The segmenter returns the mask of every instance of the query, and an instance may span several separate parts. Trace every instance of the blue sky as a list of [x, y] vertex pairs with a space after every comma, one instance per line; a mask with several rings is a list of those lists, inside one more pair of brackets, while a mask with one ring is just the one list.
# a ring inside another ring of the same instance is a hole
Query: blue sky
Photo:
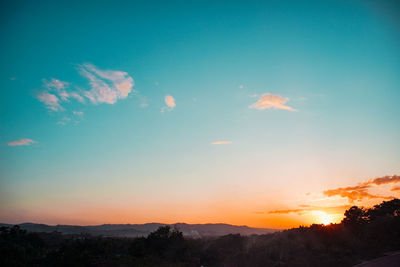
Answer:
[[[0, 203], [1, 220], [13, 222], [32, 220], [50, 223], [78, 223], [166, 221], [186, 221], [191, 222], [220, 221], [261, 226], [276, 226], [267, 215], [256, 217], [252, 212], [292, 206], [303, 200], [305, 194], [356, 183], [369, 178], [400, 173], [400, 35], [399, 4], [387, 1], [322, 1], [297, 2], [285, 1], [103, 1], [95, 4], [90, 1], [62, 2], [15, 1], [1, 4], [0, 123]], [[85, 70], [107, 84], [115, 98], [102, 101], [97, 87], [90, 83]], [[44, 92], [54, 95], [62, 108], [47, 105], [40, 100]], [[81, 221], [80, 214], [94, 209], [98, 212]], [[24, 139], [35, 141], [26, 145], [9, 145]], [[68, 99], [63, 102], [60, 90], [67, 91]], [[79, 94], [85, 103], [71, 96], [72, 91]], [[129, 84], [125, 94], [116, 87]], [[170, 210], [164, 216], [159, 213], [166, 207]], [[290, 225], [303, 221], [291, 218]], [[111, 209], [120, 210], [111, 217]], [[168, 95], [174, 105], [165, 101]]]

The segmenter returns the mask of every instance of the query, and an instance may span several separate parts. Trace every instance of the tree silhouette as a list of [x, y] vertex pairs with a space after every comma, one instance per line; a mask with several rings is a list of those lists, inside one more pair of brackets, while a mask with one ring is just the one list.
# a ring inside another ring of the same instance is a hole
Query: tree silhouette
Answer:
[[358, 206], [354, 206], [347, 210], [346, 209], [344, 216], [345, 216], [342, 222], [345, 226], [356, 227], [363, 225], [368, 222], [368, 218], [366, 210], [362, 208], [356, 207]]
[[400, 199], [394, 199], [390, 201], [384, 201], [380, 204], [376, 205], [372, 208], [368, 210], [368, 215], [370, 219], [371, 220], [375, 220], [379, 218], [386, 218], [399, 217], [400, 215]]

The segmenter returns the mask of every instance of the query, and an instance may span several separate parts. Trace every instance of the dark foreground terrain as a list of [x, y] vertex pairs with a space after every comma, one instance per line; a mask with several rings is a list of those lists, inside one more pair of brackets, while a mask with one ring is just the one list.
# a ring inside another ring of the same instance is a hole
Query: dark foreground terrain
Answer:
[[344, 220], [339, 224], [324, 225], [312, 225], [269, 234], [244, 236], [237, 234], [231, 234], [217, 237], [189, 238], [183, 236], [182, 232], [169, 226], [162, 226], [146, 237], [130, 238], [102, 237], [85, 234], [63, 234], [59, 232], [43, 233], [35, 233], [24, 230], [18, 226], [8, 227], [3, 226], [0, 230], [0, 266], [325, 266], [352, 266], [382, 256], [389, 251], [395, 251], [400, 249], [400, 199], [389, 200], [369, 209], [363, 209], [355, 206], [346, 211]]

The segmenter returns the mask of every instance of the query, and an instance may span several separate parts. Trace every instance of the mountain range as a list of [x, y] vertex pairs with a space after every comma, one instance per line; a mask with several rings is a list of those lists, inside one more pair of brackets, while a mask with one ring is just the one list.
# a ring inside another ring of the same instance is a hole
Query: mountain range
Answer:
[[[107, 224], [91, 226], [65, 225], [57, 225], [53, 226], [44, 224], [30, 223], [20, 223], [22, 224], [17, 224], [20, 228], [32, 232], [45, 232], [50, 233], [56, 231], [65, 234], [73, 235], [88, 234], [94, 236], [117, 237], [143, 237], [163, 226], [169, 226], [182, 232], [184, 236], [196, 238], [205, 237], [220, 236], [230, 234], [240, 234], [246, 236], [256, 234], [258, 235], [271, 233], [279, 231], [275, 229], [263, 228], [254, 228], [246, 226], [238, 226], [227, 224], [218, 223], [216, 224], [191, 224], [181, 223], [169, 224], [157, 223], [135, 224]], [[14, 224], [8, 224], [0, 223], [0, 226], [12, 227]]]

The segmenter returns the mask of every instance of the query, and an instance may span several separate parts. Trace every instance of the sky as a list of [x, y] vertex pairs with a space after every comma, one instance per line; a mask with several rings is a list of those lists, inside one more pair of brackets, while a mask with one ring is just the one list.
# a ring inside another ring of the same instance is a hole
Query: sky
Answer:
[[0, 3], [0, 222], [10, 223], [33, 222], [52, 224], [144, 223], [148, 222], [225, 223], [257, 227], [286, 228], [315, 223], [340, 222], [345, 210], [352, 205], [370, 206], [400, 195], [400, 5], [393, 1], [97, 1], [9, 1]]

